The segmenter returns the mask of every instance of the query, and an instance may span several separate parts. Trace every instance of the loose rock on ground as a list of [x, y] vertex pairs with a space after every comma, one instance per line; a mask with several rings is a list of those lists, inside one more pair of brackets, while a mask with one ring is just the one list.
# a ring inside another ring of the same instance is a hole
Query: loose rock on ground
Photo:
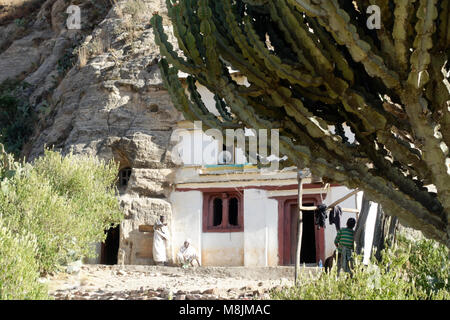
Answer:
[[269, 299], [269, 290], [280, 289], [285, 286], [293, 285], [293, 267], [256, 268], [234, 267], [195, 267], [187, 270], [175, 267], [143, 266], [131, 266], [83, 265], [77, 274], [70, 274], [62, 273], [47, 277], [44, 281], [48, 284], [50, 294], [57, 300], [157, 300], [166, 299], [180, 300], [255, 299]]

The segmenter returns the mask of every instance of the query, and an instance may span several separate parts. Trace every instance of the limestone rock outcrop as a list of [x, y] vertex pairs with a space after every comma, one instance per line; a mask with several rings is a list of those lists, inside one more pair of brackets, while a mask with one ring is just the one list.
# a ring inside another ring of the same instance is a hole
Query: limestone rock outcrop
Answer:
[[[104, 1], [46, 0], [24, 28], [15, 20], [0, 26], [0, 83], [8, 79], [23, 80], [29, 84], [28, 99], [41, 117], [34, 134], [23, 150], [23, 155], [31, 161], [43, 153], [45, 146], [64, 152], [92, 154], [107, 160], [113, 160], [119, 163], [120, 169], [131, 168], [131, 176], [126, 186], [119, 186], [119, 196], [126, 218], [121, 224], [119, 258], [119, 263], [132, 264], [151, 264], [152, 232], [139, 232], [139, 225], [151, 226], [160, 215], [166, 215], [170, 224], [171, 208], [166, 197], [171, 187], [170, 179], [174, 166], [170, 156], [171, 145], [170, 136], [181, 116], [172, 105], [169, 95], [163, 86], [157, 63], [160, 56], [149, 21], [154, 10], [164, 15], [166, 9], [164, 0], [141, 0], [117, 1]], [[80, 5], [82, 30], [67, 30], [65, 9], [71, 4]]]

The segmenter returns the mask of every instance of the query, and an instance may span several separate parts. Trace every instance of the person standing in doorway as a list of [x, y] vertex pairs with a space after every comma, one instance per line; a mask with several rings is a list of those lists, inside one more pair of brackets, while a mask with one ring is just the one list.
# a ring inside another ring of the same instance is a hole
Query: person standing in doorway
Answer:
[[154, 226], [153, 252], [153, 259], [156, 265], [164, 265], [167, 263], [166, 248], [167, 243], [169, 239], [169, 232], [165, 218], [165, 216], [161, 215], [160, 220], [155, 223]]
[[353, 229], [357, 221], [353, 218], [348, 218], [346, 228], [343, 228], [338, 231], [334, 242], [337, 248], [338, 254], [337, 267], [338, 276], [341, 268], [346, 272], [351, 273], [352, 255], [354, 244], [354, 231]]

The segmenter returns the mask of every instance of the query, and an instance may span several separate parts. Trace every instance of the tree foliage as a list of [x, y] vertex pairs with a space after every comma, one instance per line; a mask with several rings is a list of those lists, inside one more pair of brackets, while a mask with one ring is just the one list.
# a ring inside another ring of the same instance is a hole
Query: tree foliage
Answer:
[[377, 260], [374, 252], [370, 266], [362, 264], [362, 256], [354, 255], [355, 266], [351, 277], [343, 271], [339, 277], [335, 266], [330, 273], [318, 273], [315, 277], [302, 273], [299, 286], [286, 288], [280, 291], [272, 291], [271, 298], [275, 299], [328, 300], [410, 300], [427, 299], [448, 300], [450, 296], [450, 263], [447, 257], [450, 251], [447, 247], [432, 240], [423, 239], [419, 241], [411, 241], [400, 235], [397, 245], [393, 247], [386, 247], [381, 254], [381, 261]]
[[31, 235], [19, 235], [15, 234], [5, 226], [0, 216], [0, 263], [1, 267], [0, 278], [0, 300], [19, 299], [44, 299], [48, 298], [45, 286], [38, 282], [39, 272], [38, 264], [36, 259], [37, 249], [36, 239]]
[[[160, 66], [165, 83], [175, 105], [188, 120], [202, 120], [205, 127], [224, 129], [237, 127], [280, 129], [280, 151], [289, 158], [287, 164], [310, 168], [315, 176], [353, 188], [360, 187], [371, 200], [381, 203], [388, 214], [398, 216], [401, 222], [423, 231], [425, 235], [450, 245], [450, 183], [448, 149], [450, 145], [450, 85], [449, 81], [450, 15], [450, 2], [445, 0], [277, 0], [244, 0], [222, 1], [200, 0], [166, 0], [168, 11], [181, 54], [170, 43], [162, 25], [162, 17], [155, 13], [152, 19], [155, 37], [163, 57]], [[199, 97], [196, 82], [214, 92], [219, 117], [209, 112]], [[375, 3], [381, 10], [381, 29], [369, 29], [366, 23], [369, 16], [365, 10]], [[247, 77], [250, 86], [237, 84], [230, 75], [229, 66]], [[188, 96], [177, 76], [179, 70], [188, 73]], [[344, 123], [356, 137], [351, 144], [344, 132]]]
[[26, 100], [23, 95], [23, 91], [29, 86], [28, 83], [8, 80], [0, 85], [0, 143], [4, 144], [7, 152], [13, 153], [17, 156], [19, 155], [23, 145], [32, 133], [34, 126], [34, 114], [31, 106]]
[[60, 266], [82, 258], [95, 256], [94, 243], [104, 241], [106, 237], [105, 230], [119, 223], [123, 217], [116, 195], [115, 185], [118, 168], [114, 163], [106, 163], [91, 156], [82, 156], [70, 154], [66, 156], [47, 150], [43, 156], [35, 160], [33, 164], [23, 164], [14, 162], [13, 157], [2, 151], [0, 146], [0, 218], [11, 233], [20, 236], [32, 235], [37, 248], [35, 257], [41, 273], [54, 272]]

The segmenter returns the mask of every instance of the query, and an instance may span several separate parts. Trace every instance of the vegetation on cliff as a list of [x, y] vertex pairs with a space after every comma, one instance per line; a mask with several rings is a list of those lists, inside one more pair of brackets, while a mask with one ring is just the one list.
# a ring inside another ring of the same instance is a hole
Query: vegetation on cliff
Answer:
[[31, 106], [23, 96], [23, 91], [27, 88], [27, 84], [24, 82], [14, 81], [8, 80], [0, 85], [0, 141], [5, 147], [6, 151], [18, 156], [24, 144], [33, 132], [34, 124], [34, 113]]

